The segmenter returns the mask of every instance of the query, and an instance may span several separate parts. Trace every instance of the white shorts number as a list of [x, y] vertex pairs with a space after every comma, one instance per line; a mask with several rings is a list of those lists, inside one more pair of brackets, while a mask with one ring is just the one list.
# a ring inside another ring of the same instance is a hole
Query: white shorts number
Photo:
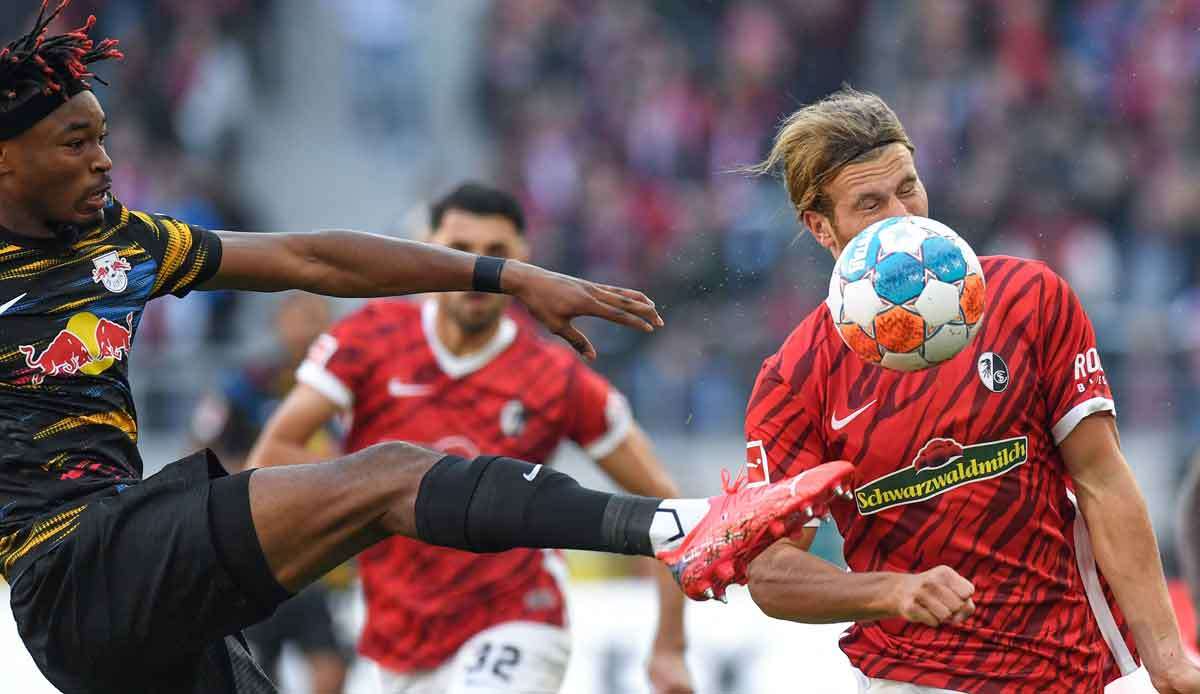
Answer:
[[381, 669], [382, 691], [388, 694], [556, 694], [562, 685], [570, 655], [570, 637], [565, 629], [532, 622], [513, 622], [495, 626], [476, 635], [465, 644], [454, 657], [433, 670], [400, 674]]

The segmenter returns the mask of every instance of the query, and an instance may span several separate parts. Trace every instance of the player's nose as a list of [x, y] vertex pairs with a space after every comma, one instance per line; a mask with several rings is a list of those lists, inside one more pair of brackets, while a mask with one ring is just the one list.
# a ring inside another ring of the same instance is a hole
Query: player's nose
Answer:
[[114, 164], [108, 155], [104, 147], [100, 147], [98, 151], [98, 155], [94, 160], [92, 166], [93, 171], [98, 172], [107, 172], [111, 170]]
[[884, 218], [899, 216], [908, 216], [918, 213], [914, 210], [910, 209], [900, 197], [896, 195], [891, 195], [884, 209]]

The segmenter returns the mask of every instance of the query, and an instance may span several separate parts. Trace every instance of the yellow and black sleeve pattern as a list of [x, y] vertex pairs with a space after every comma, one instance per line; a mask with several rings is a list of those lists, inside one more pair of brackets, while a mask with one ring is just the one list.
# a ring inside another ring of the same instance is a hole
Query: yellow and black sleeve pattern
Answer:
[[165, 215], [131, 211], [131, 215], [140, 223], [136, 225], [143, 235], [139, 240], [159, 265], [150, 298], [155, 298], [169, 294], [182, 297], [197, 285], [211, 278], [219, 269], [221, 257], [221, 240], [211, 231], [185, 223]]

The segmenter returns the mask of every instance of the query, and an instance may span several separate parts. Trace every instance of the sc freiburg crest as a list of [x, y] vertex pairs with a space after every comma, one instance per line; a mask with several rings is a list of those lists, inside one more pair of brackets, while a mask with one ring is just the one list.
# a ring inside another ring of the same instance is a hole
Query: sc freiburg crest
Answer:
[[991, 352], [984, 352], [977, 361], [977, 369], [982, 383], [991, 391], [995, 393], [1003, 392], [1008, 386], [1010, 379], [1010, 373], [1007, 365], [998, 354]]
[[524, 430], [526, 421], [526, 411], [523, 404], [520, 400], [511, 400], [505, 404], [500, 413], [500, 428], [503, 434], [508, 437], [513, 438], [521, 435]]

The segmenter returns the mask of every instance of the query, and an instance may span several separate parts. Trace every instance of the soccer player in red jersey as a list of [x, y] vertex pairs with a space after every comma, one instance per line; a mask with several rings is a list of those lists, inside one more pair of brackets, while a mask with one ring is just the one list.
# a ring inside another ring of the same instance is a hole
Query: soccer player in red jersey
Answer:
[[[268, 423], [251, 459], [251, 464], [316, 461], [305, 442], [341, 412], [352, 416], [345, 448], [353, 452], [384, 440], [405, 440], [472, 459], [485, 450], [545, 464], [562, 441], [574, 441], [627, 491], [667, 498], [679, 495], [619, 392], [568, 350], [505, 315], [511, 300], [498, 294], [442, 293], [419, 304], [405, 300], [376, 300], [340, 322], [317, 340], [297, 374], [297, 384]], [[558, 552], [526, 549], [483, 555], [430, 546], [405, 538], [392, 538], [360, 554], [359, 565], [367, 602], [367, 620], [359, 651], [379, 664], [387, 694], [559, 691], [570, 652], [563, 589], [565, 566]], [[468, 182], [432, 205], [430, 242], [459, 250], [524, 261], [529, 257], [522, 210], [514, 197], [499, 190]], [[660, 621], [648, 668], [655, 692], [678, 694], [693, 691], [683, 661], [682, 598], [669, 572], [659, 569]]]
[[[844, 539], [849, 574], [807, 552], [815, 529], [782, 540], [749, 565], [749, 587], [756, 602], [769, 616], [803, 622], [855, 622], [840, 644], [859, 672], [862, 692], [1098, 692], [1125, 674], [1136, 678], [1139, 656], [1159, 692], [1200, 692], [1200, 672], [1185, 659], [1145, 504], [1119, 446], [1114, 405], [1089, 319], [1068, 284], [1041, 262], [998, 256], [981, 258], [986, 280], [986, 312], [981, 331], [963, 353], [938, 366], [914, 373], [892, 372], [858, 359], [841, 341], [824, 304], [803, 320], [776, 354], [764, 361], [746, 412], [748, 463], [759, 478], [777, 481], [840, 458], [855, 465], [853, 500], [835, 500], [831, 512]], [[846, 89], [794, 113], [784, 122], [761, 172], [780, 168], [798, 219], [835, 258], [859, 231], [880, 219], [907, 214], [928, 216], [928, 202], [912, 157], [913, 146], [894, 112], [877, 96]]]

